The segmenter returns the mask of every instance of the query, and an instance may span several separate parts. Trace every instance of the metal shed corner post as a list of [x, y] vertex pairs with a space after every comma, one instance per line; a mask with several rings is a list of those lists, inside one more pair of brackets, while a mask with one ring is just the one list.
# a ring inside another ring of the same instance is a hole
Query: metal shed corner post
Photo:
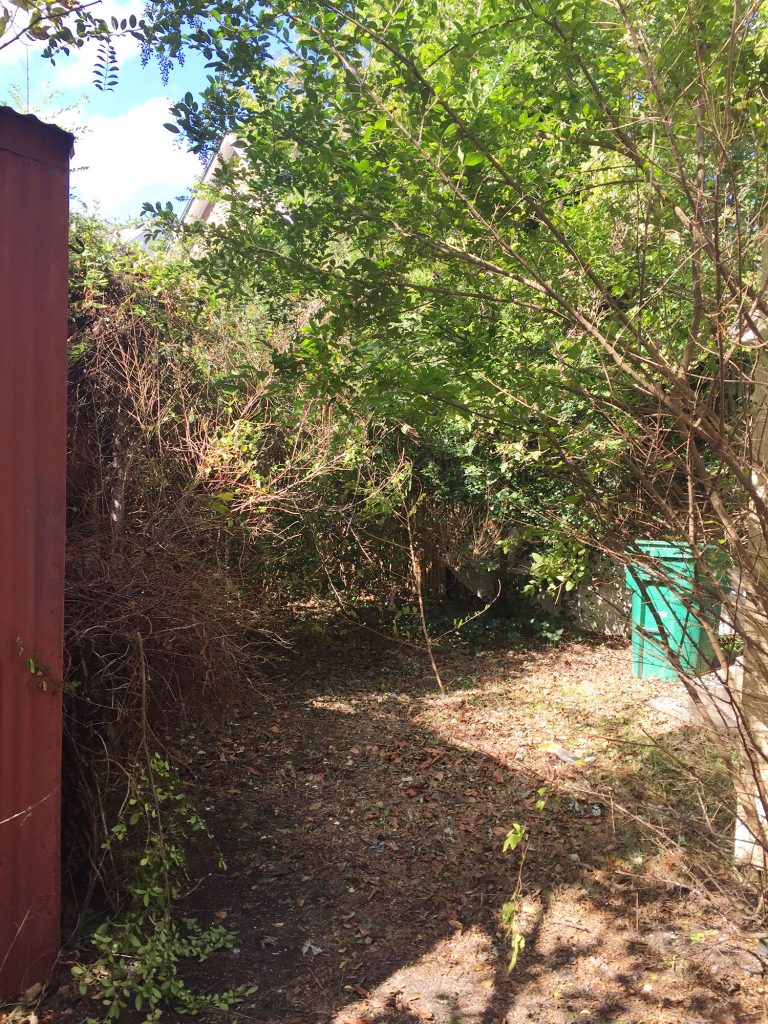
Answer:
[[66, 456], [66, 391], [68, 180], [72, 137], [63, 131], [0, 107], [0, 999], [9, 999], [30, 985], [44, 980], [58, 953], [60, 937], [60, 806], [62, 695], [61, 691], [63, 616]]

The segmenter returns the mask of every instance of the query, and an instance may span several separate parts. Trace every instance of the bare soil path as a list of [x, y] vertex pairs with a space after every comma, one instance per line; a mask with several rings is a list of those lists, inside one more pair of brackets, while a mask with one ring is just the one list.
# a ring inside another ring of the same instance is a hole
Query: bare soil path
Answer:
[[[440, 694], [418, 653], [349, 637], [295, 655], [288, 670], [260, 691], [249, 691], [182, 737], [185, 778], [226, 859], [227, 871], [217, 869], [214, 852], [200, 847], [194, 867], [207, 877], [188, 897], [187, 908], [204, 923], [222, 922], [236, 933], [236, 947], [197, 968], [196, 984], [212, 990], [257, 983], [258, 993], [238, 1009], [204, 1016], [206, 1022], [269, 1024], [512, 1024], [599, 1024], [754, 1024], [768, 1020], [763, 972], [751, 922], [731, 895], [727, 869], [707, 886], [689, 872], [687, 850], [699, 849], [689, 818], [690, 785], [646, 742], [649, 736], [666, 736], [671, 744], [703, 744], [699, 729], [682, 730], [652, 709], [651, 701], [681, 696], [676, 686], [632, 679], [626, 647], [572, 642], [555, 648], [500, 645], [479, 653], [456, 650], [441, 655], [448, 693]], [[526, 942], [516, 967], [509, 972], [510, 934], [503, 926], [502, 909], [519, 887], [516, 922]], [[504, 854], [503, 839], [515, 822], [525, 826], [528, 845]], [[80, 1024], [76, 1005], [53, 1019]], [[619, 811], [619, 803], [648, 823], [644, 828]], [[702, 746], [702, 779], [714, 771]]]

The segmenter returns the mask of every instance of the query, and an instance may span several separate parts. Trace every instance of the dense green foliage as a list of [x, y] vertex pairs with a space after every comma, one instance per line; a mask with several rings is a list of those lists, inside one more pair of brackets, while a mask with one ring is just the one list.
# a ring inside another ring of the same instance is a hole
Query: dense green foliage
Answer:
[[[704, 460], [693, 470], [700, 488], [712, 472], [726, 482], [736, 459], [716, 451], [722, 418], [739, 372], [720, 358], [735, 323], [749, 329], [762, 195], [765, 24], [761, 6], [667, 1], [609, 6], [590, 0], [510, 6], [494, 1], [480, 4], [290, 3], [220, 6], [187, 36], [210, 60], [212, 80], [201, 102], [190, 95], [175, 107], [179, 127], [198, 149], [211, 150], [225, 130], [237, 136], [241, 156], [220, 172], [217, 194], [229, 213], [224, 223], [208, 231], [204, 271], [225, 294], [260, 295], [276, 312], [288, 296], [309, 303], [288, 357], [311, 393], [329, 396], [361, 416], [393, 416], [430, 437], [460, 465], [461, 487], [488, 489], [499, 520], [540, 536], [558, 532], [601, 543], [619, 522], [623, 539], [644, 528], [679, 536], [712, 522], [689, 507], [684, 450], [694, 407]], [[656, 443], [659, 454], [649, 474], [647, 449]]]

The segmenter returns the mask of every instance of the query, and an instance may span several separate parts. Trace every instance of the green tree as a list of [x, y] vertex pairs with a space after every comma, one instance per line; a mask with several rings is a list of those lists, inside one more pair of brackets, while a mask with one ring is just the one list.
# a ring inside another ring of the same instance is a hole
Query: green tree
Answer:
[[359, 408], [396, 410], [406, 418], [439, 419], [447, 408], [494, 427], [509, 470], [536, 464], [536, 480], [557, 479], [557, 488], [533, 490], [538, 512], [572, 536], [620, 556], [637, 533], [688, 539], [697, 552], [711, 542], [726, 544], [740, 575], [738, 608], [727, 589], [722, 596], [744, 631], [749, 669], [739, 720], [743, 772], [735, 773], [747, 833], [765, 846], [768, 675], [765, 653], [768, 593], [762, 552], [768, 539], [766, 456], [760, 435], [762, 391], [753, 384], [764, 341], [765, 303], [758, 278], [766, 226], [765, 166], [766, 8], [762, 2], [711, 0], [555, 0], [545, 3], [339, 2], [280, 2], [254, 6], [222, 3], [183, 37], [208, 58], [212, 80], [201, 102], [189, 95], [176, 108], [178, 126], [199, 150], [212, 150], [223, 131], [236, 133], [242, 155], [221, 173], [218, 187], [231, 215], [209, 233], [207, 272], [223, 290], [257, 291], [277, 305], [287, 295], [311, 298], [311, 315], [297, 337], [297, 368]]

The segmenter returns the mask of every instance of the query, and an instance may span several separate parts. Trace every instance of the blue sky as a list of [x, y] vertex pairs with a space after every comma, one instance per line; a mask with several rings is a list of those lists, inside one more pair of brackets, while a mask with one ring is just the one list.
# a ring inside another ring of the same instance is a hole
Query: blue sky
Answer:
[[[92, 83], [95, 46], [87, 46], [52, 66], [40, 56], [43, 46], [16, 43], [0, 52], [0, 102], [56, 123], [76, 134], [72, 179], [73, 206], [80, 202], [108, 219], [122, 221], [138, 216], [143, 202], [168, 201], [188, 192], [202, 168], [198, 158], [184, 149], [177, 137], [162, 127], [170, 119], [168, 106], [189, 91], [198, 94], [205, 85], [206, 75], [201, 59], [191, 56], [183, 67], [176, 66], [165, 86], [155, 63], [142, 68], [137, 43], [118, 39], [119, 82], [114, 92], [100, 93]], [[122, 18], [143, 13], [144, 0], [103, 0], [98, 9], [101, 16]]]

